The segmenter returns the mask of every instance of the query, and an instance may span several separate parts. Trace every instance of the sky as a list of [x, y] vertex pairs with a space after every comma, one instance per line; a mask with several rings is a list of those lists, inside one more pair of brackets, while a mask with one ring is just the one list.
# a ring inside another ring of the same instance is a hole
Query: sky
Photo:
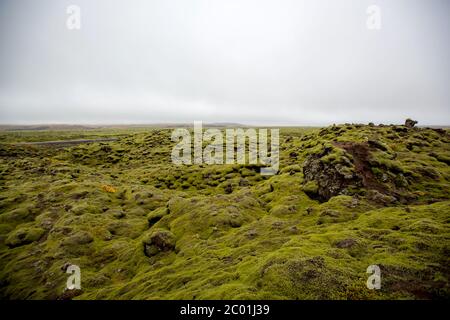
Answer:
[[[0, 0], [0, 124], [37, 124], [50, 123], [97, 124], [188, 123], [194, 121], [274, 125], [323, 125], [335, 123], [403, 123], [409, 116], [423, 125], [450, 125], [450, 19], [450, 1], [444, 0], [210, 0], [39, 0]], [[70, 4], [80, 7], [80, 29], [69, 29], [67, 8]], [[366, 10], [372, 4], [379, 8], [380, 29], [369, 29], [366, 21], [374, 16]]]

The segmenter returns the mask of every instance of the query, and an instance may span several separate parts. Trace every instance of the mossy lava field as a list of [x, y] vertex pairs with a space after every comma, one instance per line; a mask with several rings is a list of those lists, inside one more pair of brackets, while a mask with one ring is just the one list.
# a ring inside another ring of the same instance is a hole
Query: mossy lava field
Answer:
[[[0, 298], [5, 299], [448, 299], [450, 270], [450, 135], [448, 130], [399, 125], [379, 125], [343, 124], [320, 128], [280, 128], [280, 162], [278, 174], [270, 176], [261, 175], [259, 164], [208, 164], [174, 165], [170, 157], [173, 147], [170, 128], [107, 128], [87, 130], [0, 131]], [[81, 289], [66, 289], [69, 265], [79, 266], [81, 274]], [[368, 266], [378, 266], [380, 273], [380, 289], [368, 289]]]

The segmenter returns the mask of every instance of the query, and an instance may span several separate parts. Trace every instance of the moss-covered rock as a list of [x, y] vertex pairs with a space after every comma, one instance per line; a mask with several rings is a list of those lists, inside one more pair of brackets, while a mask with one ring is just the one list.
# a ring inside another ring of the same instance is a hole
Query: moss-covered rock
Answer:
[[144, 252], [146, 256], [150, 257], [162, 252], [170, 251], [175, 249], [176, 242], [175, 237], [172, 232], [162, 229], [158, 229], [153, 231], [146, 235], [143, 240], [144, 248]]
[[149, 215], [148, 213], [147, 219], [150, 227], [151, 226], [152, 226], [160, 220], [160, 219], [169, 214], [170, 210], [168, 207], [162, 207], [152, 211]]
[[32, 227], [28, 227], [30, 228], [24, 227], [26, 228], [20, 228], [13, 231], [9, 234], [5, 241], [6, 245], [7, 245], [11, 248], [17, 247], [37, 241], [45, 234], [45, 230], [41, 228]]
[[94, 239], [90, 233], [86, 231], [79, 231], [68, 237], [62, 241], [62, 245], [67, 246], [75, 246], [88, 244], [94, 241]]

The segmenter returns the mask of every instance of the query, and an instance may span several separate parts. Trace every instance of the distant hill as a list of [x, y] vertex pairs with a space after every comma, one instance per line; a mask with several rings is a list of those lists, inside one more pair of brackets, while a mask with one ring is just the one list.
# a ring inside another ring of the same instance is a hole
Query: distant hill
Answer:
[[[53, 130], [57, 131], [70, 130], [88, 130], [109, 129], [140, 128], [164, 128], [187, 127], [192, 127], [194, 123], [156, 123], [154, 124], [113, 124], [95, 125], [73, 124], [48, 124], [26, 125], [12, 125], [6, 124], [0, 125], [0, 131], [32, 131]], [[202, 127], [246, 127], [246, 125], [235, 123], [225, 123], [204, 123]]]

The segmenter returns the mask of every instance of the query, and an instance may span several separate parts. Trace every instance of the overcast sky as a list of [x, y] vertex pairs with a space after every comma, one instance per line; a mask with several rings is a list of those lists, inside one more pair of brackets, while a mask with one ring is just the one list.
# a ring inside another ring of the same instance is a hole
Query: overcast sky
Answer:
[[[423, 124], [450, 124], [450, 18], [450, 1], [444, 0], [327, 0], [148, 0], [144, 1], [108, 0], [0, 0], [0, 122], [17, 124], [40, 123], [138, 123], [206, 121], [254, 124], [311, 125], [351, 122], [400, 123], [410, 116]], [[81, 30], [70, 30], [66, 27], [67, 7], [73, 4], [81, 8]], [[369, 30], [366, 25], [368, 5], [377, 4], [381, 10], [381, 30]]]

